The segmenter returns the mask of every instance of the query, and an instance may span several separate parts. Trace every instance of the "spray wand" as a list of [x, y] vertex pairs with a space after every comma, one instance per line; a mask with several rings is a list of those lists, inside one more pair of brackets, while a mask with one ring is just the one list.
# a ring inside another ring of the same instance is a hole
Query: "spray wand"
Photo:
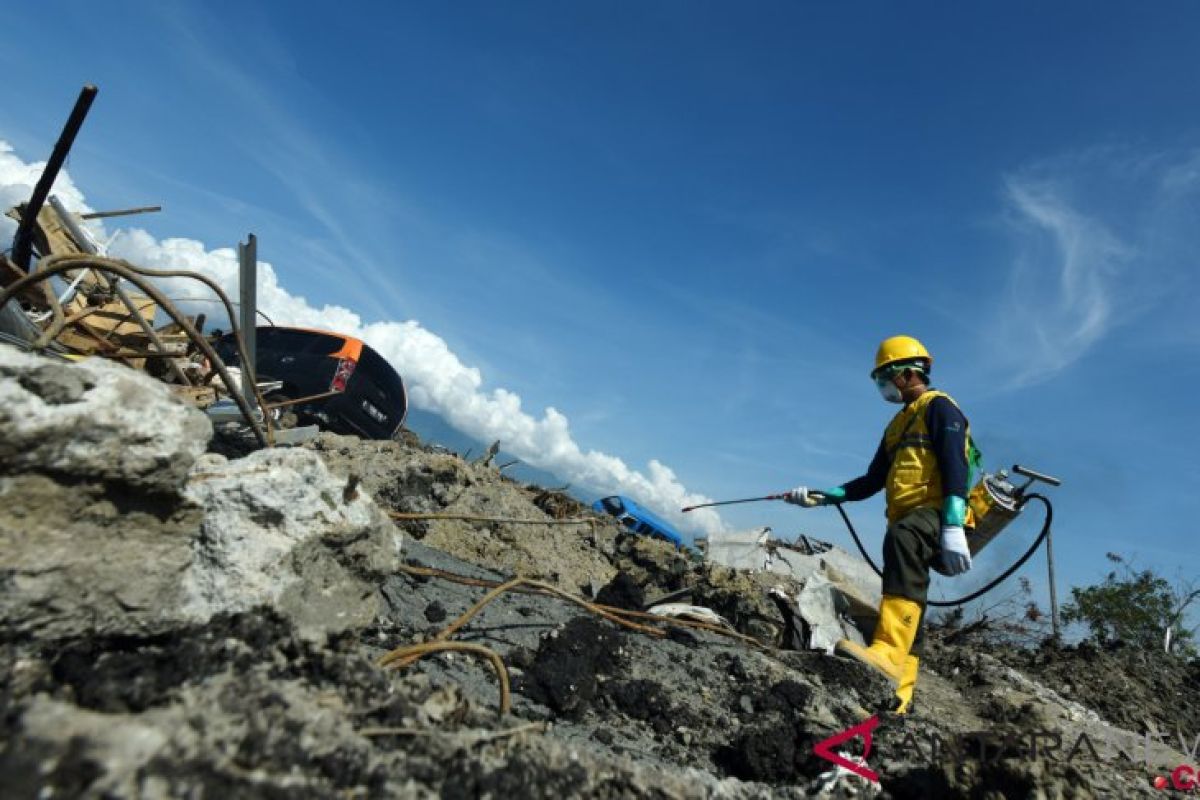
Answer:
[[697, 509], [715, 506], [774, 500], [780, 500], [786, 498], [786, 493], [751, 498], [723, 501], [706, 503], [685, 507], [680, 510], [683, 514]]

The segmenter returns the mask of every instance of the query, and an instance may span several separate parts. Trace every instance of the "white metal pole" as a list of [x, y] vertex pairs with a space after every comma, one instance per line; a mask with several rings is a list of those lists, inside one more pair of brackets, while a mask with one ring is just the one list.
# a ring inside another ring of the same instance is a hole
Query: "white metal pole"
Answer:
[[257, 377], [256, 360], [256, 287], [257, 261], [257, 237], [252, 233], [247, 236], [247, 242], [238, 244], [240, 287], [240, 328], [249, 362], [242, 365], [242, 390], [247, 402], [253, 404], [257, 403], [254, 388]]

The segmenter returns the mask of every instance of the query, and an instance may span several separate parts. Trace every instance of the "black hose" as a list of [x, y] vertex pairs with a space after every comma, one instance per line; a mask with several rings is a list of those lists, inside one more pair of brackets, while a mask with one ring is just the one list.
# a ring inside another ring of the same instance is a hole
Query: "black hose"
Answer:
[[[960, 598], [944, 601], [927, 601], [925, 605], [936, 607], [951, 607], [965, 604], [982, 596], [998, 586], [1028, 561], [1041, 545], [1048, 535], [1053, 519], [1053, 508], [1049, 500], [1042, 495], [1034, 493], [1025, 495], [1021, 507], [1030, 500], [1039, 500], [1045, 508], [1045, 520], [1040, 533], [1028, 550], [1003, 573], [980, 589]], [[875, 572], [882, 577], [882, 572], [869, 555], [840, 502], [835, 505], [863, 557]]]

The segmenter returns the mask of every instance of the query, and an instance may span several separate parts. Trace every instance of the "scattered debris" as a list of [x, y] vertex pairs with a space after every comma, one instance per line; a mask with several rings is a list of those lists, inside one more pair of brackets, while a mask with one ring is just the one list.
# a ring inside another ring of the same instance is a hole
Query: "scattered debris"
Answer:
[[652, 606], [648, 612], [658, 616], [709, 623], [710, 624], [732, 629], [729, 622], [708, 608], [686, 604], [674, 603], [665, 603]]
[[772, 539], [770, 527], [753, 530], [712, 534], [705, 543], [706, 558], [711, 562], [751, 572], [790, 577], [795, 583], [795, 589], [790, 591], [782, 585], [770, 586], [768, 593], [785, 619], [788, 632], [795, 631], [799, 646], [831, 653], [837, 641], [844, 638], [863, 643], [869, 639], [874, 627], [880, 592], [880, 577], [860, 560], [831, 544], [805, 537], [796, 545]]
[[[215, 280], [193, 271], [149, 269], [111, 258], [80, 215], [71, 212], [49, 191], [98, 90], [85, 86], [29, 201], [6, 211], [19, 224], [11, 252], [0, 256], [0, 340], [37, 353], [52, 353], [73, 360], [95, 357], [115, 361], [165, 381], [181, 399], [209, 412], [215, 423], [242, 422], [253, 434], [259, 446], [300, 443], [315, 436], [314, 428], [295, 428], [301, 417], [325, 428], [388, 439], [399, 431], [407, 411], [407, 395], [402, 381], [387, 361], [358, 339], [332, 333], [278, 327], [256, 328], [253, 243], [242, 265], [244, 322], [247, 336], [262, 346], [248, 349], [231, 301]], [[155, 281], [166, 278], [186, 278], [202, 283], [222, 306], [231, 329], [225, 336], [204, 337], [204, 314], [186, 315]], [[87, 219], [159, 210], [155, 207], [86, 214]], [[166, 324], [156, 324], [160, 313], [168, 317]], [[250, 354], [253, 350], [262, 356], [257, 364]], [[243, 367], [254, 380], [243, 380]]]

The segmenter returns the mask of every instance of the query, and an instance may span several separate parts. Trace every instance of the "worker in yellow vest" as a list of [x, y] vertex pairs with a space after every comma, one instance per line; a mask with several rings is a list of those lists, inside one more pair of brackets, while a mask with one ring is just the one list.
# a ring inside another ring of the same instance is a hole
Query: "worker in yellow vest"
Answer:
[[929, 380], [933, 359], [918, 339], [897, 335], [881, 342], [871, 375], [885, 401], [904, 405], [887, 427], [867, 473], [838, 487], [817, 491], [801, 486], [786, 494], [786, 501], [805, 507], [861, 500], [886, 489], [888, 527], [883, 544], [882, 600], [872, 642], [867, 648], [845, 639], [838, 642], [834, 651], [856, 658], [886, 675], [897, 687], [897, 713], [907, 713], [911, 706], [923, 643], [923, 616], [932, 568], [945, 575], [959, 575], [971, 569], [971, 558], [964, 529], [973, 523], [966, 500], [978, 463], [978, 453], [971, 441], [967, 420], [955, 402], [945, 393], [931, 388]]

